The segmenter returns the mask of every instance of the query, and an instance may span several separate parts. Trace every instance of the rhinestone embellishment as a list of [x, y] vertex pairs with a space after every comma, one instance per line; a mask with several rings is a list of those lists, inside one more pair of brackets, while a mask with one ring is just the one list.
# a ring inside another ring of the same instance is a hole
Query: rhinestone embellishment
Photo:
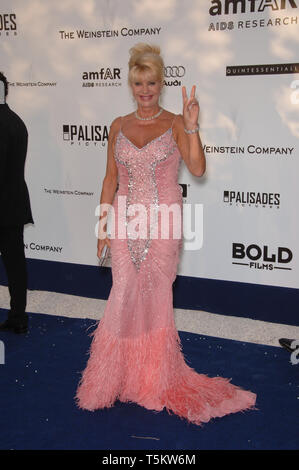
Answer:
[[[128, 195], [126, 199], [126, 215], [125, 222], [126, 228], [127, 244], [131, 259], [138, 272], [142, 263], [148, 254], [153, 234], [158, 221], [159, 201], [158, 190], [156, 178], [156, 170], [157, 166], [171, 156], [177, 147], [172, 135], [172, 129], [170, 128], [163, 134], [150, 142], [142, 148], [137, 147], [120, 131], [117, 137], [115, 149], [115, 159], [118, 164], [122, 165], [126, 168], [129, 180], [128, 185]], [[131, 204], [142, 204], [147, 208], [146, 212], [147, 222], [146, 226], [147, 234], [146, 238], [132, 238], [128, 230], [130, 223], [128, 213]], [[149, 207], [153, 207], [153, 216], [148, 224]]]

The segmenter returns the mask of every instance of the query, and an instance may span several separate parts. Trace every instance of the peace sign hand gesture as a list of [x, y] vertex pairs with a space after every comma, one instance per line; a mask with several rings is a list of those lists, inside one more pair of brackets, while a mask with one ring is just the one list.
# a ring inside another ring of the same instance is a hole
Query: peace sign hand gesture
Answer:
[[185, 85], [182, 87], [183, 109], [183, 116], [184, 124], [186, 129], [193, 129], [198, 125], [199, 109], [199, 104], [196, 98], [195, 97], [195, 93], [196, 87], [194, 84], [191, 91], [190, 97], [188, 98]]

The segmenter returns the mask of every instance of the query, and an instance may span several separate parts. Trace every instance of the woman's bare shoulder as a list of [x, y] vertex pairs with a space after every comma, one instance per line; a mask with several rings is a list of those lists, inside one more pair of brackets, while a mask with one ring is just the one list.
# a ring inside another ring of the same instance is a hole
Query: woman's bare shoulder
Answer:
[[110, 130], [113, 132], [114, 132], [120, 127], [122, 118], [121, 116], [117, 117], [112, 121], [112, 122], [110, 126]]
[[179, 125], [180, 126], [183, 121], [182, 119], [182, 115], [181, 114], [177, 114], [169, 111], [168, 110], [164, 110], [165, 112], [164, 117], [172, 123], [173, 123], [173, 126]]
[[183, 123], [183, 118], [182, 114], [178, 114], [174, 115], [175, 117], [174, 124], [177, 124], [175, 125], [181, 126]]
[[160, 116], [163, 117], [166, 119], [171, 119], [173, 120], [175, 118], [176, 114], [172, 112], [165, 109], [162, 111], [164, 111], [162, 115]]

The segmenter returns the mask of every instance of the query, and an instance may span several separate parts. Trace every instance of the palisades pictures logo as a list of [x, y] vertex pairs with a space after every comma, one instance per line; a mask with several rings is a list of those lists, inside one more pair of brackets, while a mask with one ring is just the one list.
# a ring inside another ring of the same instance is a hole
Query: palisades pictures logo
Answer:
[[17, 34], [17, 23], [16, 14], [12, 13], [0, 13], [0, 37], [12, 36], [16, 36]]
[[71, 145], [86, 146], [84, 147], [93, 146], [105, 146], [108, 140], [109, 131], [107, 125], [91, 125], [63, 124], [63, 140]]
[[297, 14], [298, 10], [298, 0], [210, 0], [209, 14], [212, 19], [216, 19], [221, 16], [221, 21], [214, 21], [209, 24], [208, 31], [214, 32], [228, 30], [244, 30], [269, 27], [280, 27], [298, 24], [298, 18]]
[[223, 202], [229, 206], [248, 207], [276, 208], [279, 209], [280, 207], [280, 194], [278, 193], [257, 192], [247, 191], [223, 190]]
[[232, 243], [232, 257], [233, 259], [232, 264], [244, 267], [251, 269], [255, 269], [273, 271], [278, 269], [281, 270], [292, 270], [292, 269], [289, 263], [293, 260], [293, 252], [287, 247], [280, 247], [275, 248], [265, 245], [261, 246], [255, 243], [248, 245], [238, 242]]
[[101, 68], [95, 71], [87, 71], [83, 72], [82, 77], [83, 82], [82, 83], [82, 87], [116, 87], [121, 86], [122, 82], [121, 81], [121, 69], [117, 67], [112, 68], [108, 67], [104, 68]]

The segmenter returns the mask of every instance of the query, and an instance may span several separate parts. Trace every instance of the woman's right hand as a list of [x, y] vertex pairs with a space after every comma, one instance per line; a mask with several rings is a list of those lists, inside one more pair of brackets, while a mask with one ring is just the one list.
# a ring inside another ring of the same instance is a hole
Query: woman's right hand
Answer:
[[98, 239], [97, 246], [97, 254], [98, 258], [100, 258], [104, 247], [107, 243], [107, 245], [110, 249], [111, 245], [111, 243], [109, 238], [107, 237], [103, 239]]

